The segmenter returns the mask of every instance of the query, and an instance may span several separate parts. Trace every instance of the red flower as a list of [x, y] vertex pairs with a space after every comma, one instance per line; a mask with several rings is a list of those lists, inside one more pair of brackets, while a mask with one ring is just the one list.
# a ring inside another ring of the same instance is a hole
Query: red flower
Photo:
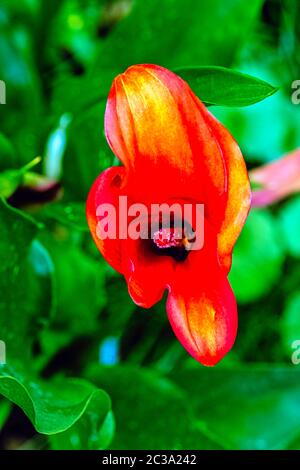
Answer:
[[[155, 65], [137, 65], [131, 67], [123, 74], [116, 77], [109, 94], [105, 117], [105, 131], [110, 147], [124, 166], [108, 168], [96, 180], [90, 192], [87, 203], [87, 218], [95, 243], [106, 260], [125, 277], [131, 297], [138, 305], [148, 308], [160, 300], [165, 290], [168, 289], [167, 311], [169, 320], [177, 338], [194, 358], [205, 365], [214, 365], [230, 350], [236, 337], [237, 323], [236, 301], [227, 278], [231, 263], [231, 253], [247, 216], [250, 204], [250, 187], [244, 161], [238, 146], [230, 134], [208, 111], [183, 80], [170, 71]], [[127, 196], [130, 204], [137, 202], [149, 206], [154, 203], [203, 203], [205, 212], [204, 227], [205, 238], [202, 249], [191, 251], [185, 250], [184, 239], [175, 242], [176, 226], [165, 227], [151, 236], [153, 240], [111, 239], [100, 239], [96, 228], [100, 218], [96, 215], [97, 207], [104, 203], [111, 203], [119, 210], [119, 195]]]

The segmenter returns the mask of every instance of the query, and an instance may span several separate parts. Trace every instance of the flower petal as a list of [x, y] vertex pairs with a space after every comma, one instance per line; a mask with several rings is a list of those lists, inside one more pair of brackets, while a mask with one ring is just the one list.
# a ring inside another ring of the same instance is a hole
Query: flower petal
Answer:
[[105, 128], [108, 141], [112, 149], [128, 170], [129, 176], [140, 182], [135, 189], [136, 198], [153, 199], [153, 190], [155, 186], [155, 196], [167, 198], [176, 197], [192, 199], [206, 203], [208, 215], [220, 222], [223, 216], [226, 200], [226, 169], [222, 153], [214, 134], [206, 123], [205, 116], [208, 112], [205, 107], [201, 106], [187, 84], [179, 77], [164, 68], [152, 65], [137, 65], [129, 68], [126, 72], [115, 79], [109, 95], [105, 118]]
[[172, 276], [174, 267], [174, 260], [168, 256], [158, 256], [151, 251], [151, 240], [132, 240], [128, 239], [124, 245], [123, 260], [123, 265], [122, 269], [128, 284], [128, 291], [134, 302], [138, 305], [145, 308], [149, 308], [159, 301], [162, 297], [167, 287], [169, 280]]
[[[97, 215], [97, 208], [102, 204], [111, 204], [115, 208], [117, 217], [118, 217], [119, 197], [121, 193], [120, 189], [125, 180], [125, 169], [122, 167], [112, 167], [100, 174], [93, 184], [88, 196], [86, 207], [86, 214], [89, 227], [96, 245], [103, 256], [110, 265], [119, 272], [122, 272], [122, 241], [117, 238], [113, 239], [114, 238], [101, 239], [98, 232], [97, 227], [100, 218]], [[116, 230], [118, 230], [118, 218], [116, 219]]]
[[235, 298], [227, 278], [225, 270], [218, 265], [217, 253], [213, 254], [213, 244], [209, 247], [205, 246], [203, 250], [191, 252], [187, 260], [182, 265], [178, 265], [169, 286], [169, 294], [167, 304], [168, 318], [176, 336], [191, 356], [204, 365], [211, 366], [219, 362], [232, 347], [235, 340], [237, 329], [237, 308]]

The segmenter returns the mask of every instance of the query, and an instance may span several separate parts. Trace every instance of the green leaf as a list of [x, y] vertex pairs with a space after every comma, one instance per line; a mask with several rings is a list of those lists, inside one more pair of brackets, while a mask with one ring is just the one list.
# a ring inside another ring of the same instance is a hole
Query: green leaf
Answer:
[[52, 450], [102, 450], [107, 448], [111, 442], [114, 434], [115, 426], [114, 416], [111, 410], [106, 413], [106, 417], [104, 413], [105, 409], [103, 406], [103, 400], [95, 399], [88, 405], [86, 412], [80, 420], [79, 420], [65, 432], [52, 435], [49, 438]]
[[53, 266], [45, 249], [35, 238], [39, 226], [30, 218], [23, 213], [7, 205], [4, 200], [0, 200], [0, 292], [5, 293], [0, 299], [0, 330], [1, 340], [5, 341], [7, 348], [7, 355], [21, 361], [29, 361], [31, 345], [39, 329], [48, 321], [52, 311], [52, 293], [53, 285], [52, 272]]
[[259, 367], [249, 367], [237, 370], [217, 368], [207, 369], [196, 365], [194, 368], [178, 370], [172, 374], [172, 379], [187, 392], [190, 402], [194, 407], [198, 420], [204, 424], [208, 431], [214, 432], [218, 439], [229, 449], [285, 449], [299, 434], [300, 404], [299, 400], [300, 388], [300, 370], [295, 367], [287, 368], [263, 366]]
[[9, 198], [16, 190], [22, 183], [26, 172], [36, 165], [41, 161], [41, 157], [36, 157], [36, 158], [21, 168], [17, 169], [7, 170], [1, 173], [0, 174], [0, 197]]
[[263, 100], [276, 92], [276, 88], [264, 81], [252, 76], [233, 70], [227, 68], [214, 66], [215, 67], [190, 67], [180, 68], [173, 70], [180, 76], [187, 81], [197, 96], [207, 105], [230, 106], [248, 106]]
[[36, 214], [43, 221], [54, 220], [62, 224], [79, 231], [89, 231], [86, 218], [85, 211], [85, 203], [79, 202], [56, 202], [46, 205], [44, 205], [40, 212]]
[[[123, 70], [130, 65], [137, 63], [156, 63], [170, 67], [194, 64], [204, 65], [211, 63], [219, 65], [227, 65], [231, 63], [236, 52], [241, 46], [262, 4], [262, 0], [255, 0], [245, 8], [244, 2], [240, 0], [228, 0], [225, 7], [223, 0], [204, 0], [197, 2], [190, 0], [153, 0], [148, 2], [134, 2], [131, 13], [117, 25], [103, 43], [98, 55], [97, 68], [102, 69], [110, 69], [118, 67]], [[221, 24], [222, 28], [217, 26]]]
[[99, 328], [98, 318], [102, 309], [106, 303], [105, 280], [105, 274], [104, 270], [105, 262], [100, 257], [96, 260], [86, 254], [77, 242], [78, 231], [75, 235], [67, 232], [66, 239], [59, 240], [54, 236], [48, 233], [41, 234], [40, 238], [42, 242], [48, 250], [52, 258], [55, 269], [55, 284], [56, 314], [53, 323], [57, 326], [65, 328], [74, 335], [80, 335], [97, 332]]
[[[133, 317], [136, 325], [137, 321], [135, 313], [137, 306], [132, 300], [128, 293], [128, 287], [123, 277], [116, 273], [110, 279], [106, 284], [106, 291], [109, 301], [106, 307], [108, 315], [106, 319], [105, 326], [107, 336], [121, 336], [131, 318]], [[137, 344], [135, 344], [135, 349], [137, 348]]]
[[[0, 366], [0, 393], [22, 409], [39, 433], [51, 435], [58, 433], [64, 433], [57, 436], [56, 444], [57, 448], [76, 449], [100, 449], [103, 441], [106, 446], [109, 438], [113, 432], [113, 427], [109, 429], [106, 423], [107, 417], [111, 413], [110, 406], [110, 400], [107, 394], [85, 381], [77, 379], [61, 379], [47, 383], [26, 377], [9, 366]], [[100, 430], [104, 423], [107, 433], [104, 440]]]
[[[134, 1], [129, 14], [115, 26], [105, 40], [101, 42], [97, 55], [97, 60], [90, 73], [79, 79], [66, 80], [57, 86], [55, 104], [58, 113], [69, 111], [76, 113], [82, 111], [106, 98], [114, 76], [133, 64], [144, 63], [160, 64], [168, 68], [187, 66], [191, 64], [205, 65], [211, 63], [222, 66], [230, 65], [252, 26], [262, 4], [262, 0], [255, 0], [245, 8], [242, 0], [227, 0], [225, 9], [224, 0], [204, 0], [196, 3], [192, 0], [152, 0], [148, 2]], [[222, 23], [222, 28], [215, 27]]]
[[6, 344], [6, 365], [0, 365], [0, 393], [21, 408], [31, 421], [37, 431], [46, 434], [62, 433], [67, 431], [67, 435], [60, 435], [53, 447], [98, 449], [107, 445], [112, 435], [113, 427], [108, 425], [111, 421], [110, 412], [110, 401], [107, 395], [88, 383], [77, 380], [59, 379], [45, 382], [37, 378], [34, 372], [36, 368], [32, 351], [33, 343], [47, 323], [52, 312], [53, 292], [52, 276], [53, 264], [48, 253], [40, 241], [36, 239], [38, 225], [26, 215], [12, 208], [1, 199], [0, 204], [0, 290], [3, 294], [0, 300], [0, 329], [1, 339]]
[[168, 380], [153, 372], [129, 366], [119, 366], [108, 368], [97, 366], [91, 366], [87, 373], [88, 378], [108, 392], [112, 399], [116, 423], [116, 434], [110, 449], [129, 450], [171, 449], [169, 450], [219, 448], [219, 444], [215, 442], [210, 433], [206, 434], [204, 429], [194, 426], [194, 418], [190, 408], [190, 400], [181, 390]]
[[281, 234], [278, 223], [269, 212], [265, 210], [252, 210], [249, 216], [239, 239], [234, 249], [232, 267], [229, 278], [237, 299], [241, 303], [245, 303], [256, 300], [270, 291], [278, 279], [281, 274], [284, 255], [281, 239]]

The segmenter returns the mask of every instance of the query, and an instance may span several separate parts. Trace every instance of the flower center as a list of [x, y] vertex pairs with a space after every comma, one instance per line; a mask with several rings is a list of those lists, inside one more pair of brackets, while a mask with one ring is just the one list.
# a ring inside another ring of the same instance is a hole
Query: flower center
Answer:
[[156, 254], [161, 255], [166, 255], [171, 256], [177, 261], [183, 261], [187, 258], [189, 251], [189, 245], [190, 243], [187, 237], [180, 228], [172, 227], [164, 227], [153, 233], [152, 240], [153, 246]]

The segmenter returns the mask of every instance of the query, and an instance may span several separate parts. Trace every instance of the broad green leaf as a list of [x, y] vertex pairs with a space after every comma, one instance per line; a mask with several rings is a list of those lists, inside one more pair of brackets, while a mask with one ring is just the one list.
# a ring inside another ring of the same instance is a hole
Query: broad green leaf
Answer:
[[[130, 14], [116, 26], [100, 48], [97, 66], [98, 70], [119, 67], [123, 70], [130, 65], [137, 63], [156, 63], [170, 67], [194, 64], [205, 65], [211, 63], [218, 65], [227, 65], [231, 63], [236, 52], [240, 47], [257, 15], [262, 4], [262, 0], [255, 0], [245, 8], [244, 2], [240, 0], [230, 0], [226, 2], [226, 7], [222, 0], [204, 0], [197, 2], [190, 0], [153, 0], [148, 2], [135, 1]], [[222, 28], [216, 27], [221, 24]]]
[[[102, 450], [107, 448], [111, 444], [115, 429], [115, 423], [112, 411], [108, 411], [105, 417], [105, 409], [103, 405], [103, 400], [95, 399], [88, 405], [86, 414], [71, 427], [66, 431], [62, 433], [57, 433], [49, 437], [51, 448], [54, 450]], [[98, 390], [99, 395], [100, 390]]]
[[53, 293], [52, 277], [53, 265], [48, 253], [40, 241], [36, 239], [38, 227], [28, 216], [12, 208], [1, 199], [0, 210], [0, 226], [1, 230], [0, 249], [0, 289], [1, 293], [0, 308], [0, 335], [6, 346], [6, 364], [0, 366], [0, 393], [21, 408], [31, 421], [37, 431], [46, 434], [60, 433], [67, 431], [67, 435], [62, 435], [57, 439], [55, 447], [72, 448], [101, 448], [107, 445], [114, 429], [107, 424], [111, 422], [110, 411], [110, 401], [106, 394], [90, 384], [76, 380], [69, 380], [62, 378], [45, 382], [37, 378], [33, 371], [35, 367], [31, 346], [43, 327], [49, 322], [49, 317], [52, 311]]
[[279, 227], [277, 222], [270, 213], [264, 210], [252, 210], [248, 218], [244, 228], [234, 249], [232, 267], [229, 278], [238, 302], [243, 303], [254, 301], [270, 291], [282, 273], [282, 265], [284, 260], [284, 256]]
[[118, 366], [107, 368], [96, 366], [91, 366], [87, 373], [88, 378], [109, 393], [111, 397], [116, 421], [116, 434], [110, 448], [120, 450], [135, 450], [166, 449], [170, 450], [220, 448], [219, 444], [211, 437], [215, 433], [207, 433], [194, 425], [194, 417], [191, 411], [189, 398], [177, 387], [173, 383], [153, 372], [129, 366]]
[[[167, 319], [165, 303], [166, 303], [166, 295], [163, 300], [146, 311], [142, 308], [138, 308], [129, 318], [126, 328], [123, 333], [121, 343], [122, 357], [132, 364], [147, 364], [158, 361], [168, 350], [168, 349], [176, 340]], [[176, 362], [177, 355], [174, 352], [174, 358]]]
[[109, 280], [106, 284], [106, 290], [108, 298], [107, 311], [108, 313], [105, 325], [107, 335], [115, 335], [120, 336], [128, 323], [132, 317], [136, 317], [135, 312], [137, 308], [136, 304], [132, 300], [128, 293], [128, 288], [124, 278], [116, 273]]
[[29, 361], [31, 345], [39, 329], [48, 321], [52, 311], [52, 263], [45, 249], [35, 238], [38, 228], [37, 224], [23, 213], [14, 209], [6, 204], [4, 200], [0, 200], [0, 290], [1, 294], [0, 303], [0, 339], [6, 343], [8, 356], [16, 360]]
[[56, 315], [54, 319], [54, 324], [67, 329], [69, 333], [80, 335], [90, 333], [95, 333], [99, 330], [98, 318], [102, 309], [106, 302], [106, 295], [104, 287], [105, 278], [104, 275], [104, 262], [100, 257], [96, 260], [85, 253], [77, 242], [77, 237], [82, 234], [67, 231], [64, 237], [60, 240], [48, 233], [44, 233], [39, 236], [41, 240], [48, 250], [52, 258], [55, 269], [55, 283]]
[[217, 368], [211, 369], [194, 366], [194, 368], [178, 370], [172, 374], [172, 379], [185, 390], [197, 416], [198, 421], [202, 423], [208, 431], [214, 432], [218, 439], [229, 449], [286, 449], [294, 439], [299, 436], [300, 403], [299, 399], [300, 391], [300, 369], [295, 366], [288, 368], [262, 366], [258, 368], [248, 366], [238, 370]]
[[[231, 64], [236, 54], [254, 23], [262, 4], [262, 0], [255, 0], [245, 8], [242, 0], [227, 0], [226, 8], [223, 0], [204, 0], [196, 3], [192, 0], [152, 0], [147, 2], [134, 1], [129, 14], [116, 25], [105, 40], [100, 43], [96, 61], [92, 70], [85, 77], [58, 84], [59, 95], [55, 105], [59, 113], [67, 111], [77, 112], [99, 102], [106, 97], [114, 76], [133, 64], [144, 63], [160, 64], [169, 68], [187, 66], [191, 64], [206, 65], [211, 63], [222, 66], [227, 66]], [[216, 28], [217, 24], [222, 24], [222, 28]], [[63, 107], [64, 102], [68, 108]]]
[[[61, 379], [47, 383], [30, 378], [8, 366], [0, 366], [0, 393], [22, 409], [39, 433], [50, 435], [60, 433], [56, 442], [58, 448], [75, 449], [100, 449], [103, 442], [106, 446], [113, 432], [113, 427], [107, 428], [106, 420], [111, 418], [110, 400], [107, 394], [85, 381], [77, 379]], [[104, 423], [107, 433], [104, 437], [101, 433], [101, 428]]]
[[215, 67], [190, 67], [180, 68], [173, 70], [180, 76], [187, 81], [197, 96], [207, 105], [230, 106], [248, 106], [263, 100], [276, 92], [277, 88], [258, 78], [233, 70], [227, 68], [214, 66]]
[[46, 205], [36, 214], [42, 221], [47, 222], [47, 220], [54, 220], [62, 224], [77, 230], [82, 231], [89, 231], [86, 218], [85, 211], [85, 203], [79, 202], [55, 202], [50, 204]]

